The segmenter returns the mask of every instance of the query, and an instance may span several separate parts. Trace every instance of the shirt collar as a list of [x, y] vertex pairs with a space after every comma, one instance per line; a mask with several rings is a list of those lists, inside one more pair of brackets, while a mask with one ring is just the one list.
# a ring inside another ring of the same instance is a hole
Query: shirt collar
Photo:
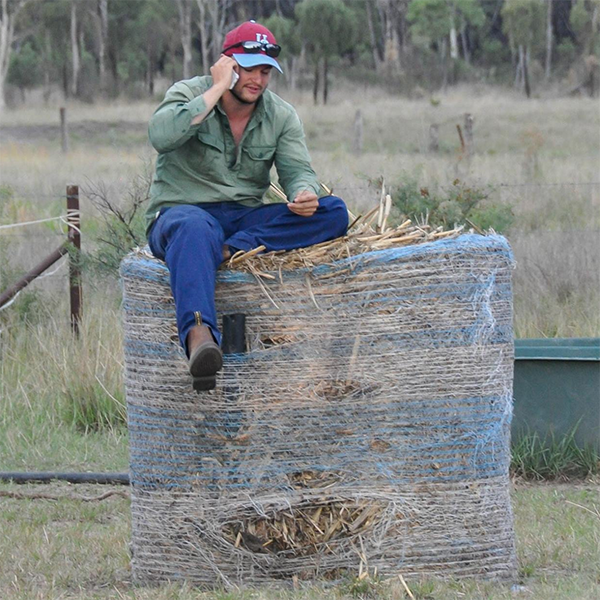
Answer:
[[[268, 101], [265, 97], [267, 90], [265, 91], [258, 100], [255, 107], [250, 119], [251, 122], [260, 123], [263, 119], [266, 113], [266, 105]], [[219, 101], [215, 106], [215, 110], [219, 112], [221, 116], [226, 117], [226, 114], [222, 108]]]

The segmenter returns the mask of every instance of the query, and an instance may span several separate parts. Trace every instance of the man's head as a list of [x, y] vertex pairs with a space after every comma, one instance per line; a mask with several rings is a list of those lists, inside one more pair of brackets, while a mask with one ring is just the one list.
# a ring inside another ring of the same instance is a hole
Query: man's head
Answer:
[[282, 72], [281, 68], [275, 58], [279, 55], [280, 49], [273, 34], [265, 27], [253, 21], [248, 21], [227, 33], [224, 40], [222, 53], [235, 59], [241, 67], [248, 68], [265, 65], [271, 66]]

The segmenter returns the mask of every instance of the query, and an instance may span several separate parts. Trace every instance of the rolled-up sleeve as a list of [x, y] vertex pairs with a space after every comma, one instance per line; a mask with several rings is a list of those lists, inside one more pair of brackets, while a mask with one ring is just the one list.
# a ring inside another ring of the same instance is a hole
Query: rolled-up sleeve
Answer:
[[317, 177], [312, 167], [308, 150], [306, 145], [305, 136], [301, 120], [295, 111], [291, 111], [286, 119], [281, 133], [278, 139], [275, 156], [275, 163], [280, 183], [289, 201], [293, 201], [296, 196], [300, 191], [311, 190], [319, 195], [319, 185]]
[[191, 121], [200, 114], [206, 112], [206, 104], [202, 95], [197, 95], [184, 83], [180, 82], [172, 86], [167, 92], [163, 101], [156, 110], [150, 120], [148, 133], [151, 144], [159, 153], [165, 153], [174, 150], [182, 145], [194, 135], [200, 125], [191, 125]]

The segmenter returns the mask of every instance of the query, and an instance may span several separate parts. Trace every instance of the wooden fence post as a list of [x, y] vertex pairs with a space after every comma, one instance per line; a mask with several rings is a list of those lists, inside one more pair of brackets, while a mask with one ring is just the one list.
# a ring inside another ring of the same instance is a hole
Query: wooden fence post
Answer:
[[363, 119], [361, 109], [357, 109], [355, 116], [354, 127], [353, 150], [354, 154], [358, 156], [362, 155], [363, 145]]
[[81, 301], [82, 297], [81, 274], [79, 266], [81, 246], [80, 219], [79, 204], [79, 187], [75, 185], [67, 186], [67, 210], [68, 232], [68, 239], [71, 245], [69, 256], [69, 274], [71, 327], [73, 332], [77, 337], [79, 334], [79, 326], [81, 314]]
[[68, 129], [67, 125], [66, 112], [66, 108], [61, 106], [60, 111], [60, 116], [61, 138], [61, 149], [64, 154], [68, 153], [69, 149]]
[[439, 125], [435, 123], [430, 125], [429, 132], [429, 151], [435, 153], [439, 152]]
[[465, 139], [466, 153], [469, 159], [473, 156], [474, 150], [473, 127], [473, 116], [469, 113], [465, 113], [464, 118]]

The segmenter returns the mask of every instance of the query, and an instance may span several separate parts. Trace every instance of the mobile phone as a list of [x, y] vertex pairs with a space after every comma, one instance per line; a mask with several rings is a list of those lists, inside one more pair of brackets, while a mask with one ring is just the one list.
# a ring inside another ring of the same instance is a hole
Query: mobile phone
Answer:
[[231, 90], [235, 85], [239, 79], [239, 74], [234, 70], [232, 70], [232, 80], [229, 89]]

